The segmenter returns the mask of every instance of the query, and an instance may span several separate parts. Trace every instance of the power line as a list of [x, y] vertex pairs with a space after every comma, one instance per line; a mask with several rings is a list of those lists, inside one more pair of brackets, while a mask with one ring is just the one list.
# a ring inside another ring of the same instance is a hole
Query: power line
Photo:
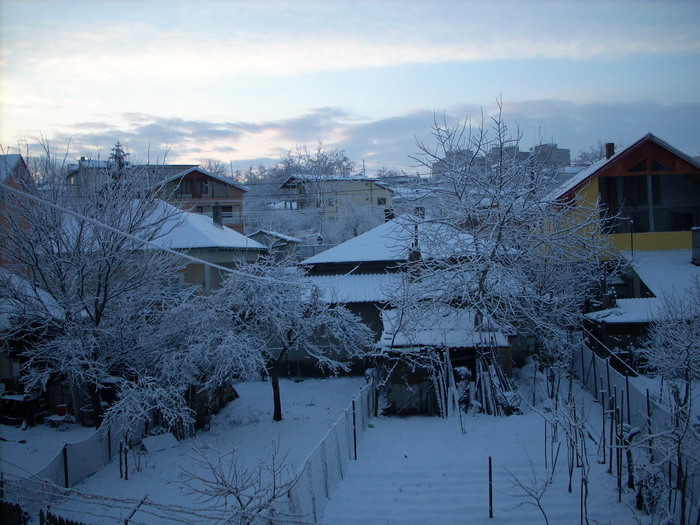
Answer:
[[310, 283], [302, 283], [294, 281], [286, 281], [268, 277], [255, 275], [215, 264], [188, 254], [167, 248], [151, 241], [146, 240], [115, 228], [77, 212], [50, 202], [46, 200], [0, 182], [0, 187], [15, 194], [20, 195], [28, 199], [90, 223], [111, 232], [122, 236], [128, 239], [155, 249], [161, 250], [178, 257], [183, 258], [195, 263], [202, 264], [221, 271], [255, 279], [272, 282], [280, 284], [290, 284], [307, 286]]

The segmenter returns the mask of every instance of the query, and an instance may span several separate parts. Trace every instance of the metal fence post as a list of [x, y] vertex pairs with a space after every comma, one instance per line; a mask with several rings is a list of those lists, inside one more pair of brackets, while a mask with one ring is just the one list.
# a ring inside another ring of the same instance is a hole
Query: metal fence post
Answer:
[[354, 398], [352, 404], [352, 408], [353, 430], [353, 443], [354, 459], [357, 460], [357, 439], [356, 416], [356, 403]]
[[488, 466], [489, 488], [489, 518], [492, 519], [493, 517], [493, 487], [492, 464], [492, 458], [493, 457], [489, 456], [488, 461]]
[[68, 459], [67, 446], [65, 443], [62, 450], [63, 457], [64, 473], [64, 484], [65, 488], [69, 488], [69, 482]]

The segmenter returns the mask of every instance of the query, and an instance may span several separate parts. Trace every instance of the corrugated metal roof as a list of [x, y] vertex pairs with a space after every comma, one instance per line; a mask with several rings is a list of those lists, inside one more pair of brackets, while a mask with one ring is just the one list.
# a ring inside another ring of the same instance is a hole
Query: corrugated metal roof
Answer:
[[409, 348], [430, 346], [444, 348], [509, 347], [509, 342], [501, 330], [486, 330], [476, 327], [474, 323], [475, 312], [469, 309], [458, 309], [446, 307], [440, 310], [427, 310], [414, 312], [419, 316], [404, 327], [397, 328], [398, 320], [398, 310], [382, 310], [383, 332], [378, 345], [382, 347], [404, 347]]
[[347, 274], [315, 276], [308, 277], [310, 281], [322, 291], [322, 298], [329, 303], [387, 302], [390, 295], [399, 288], [405, 275], [396, 273], [375, 273], [373, 274]]

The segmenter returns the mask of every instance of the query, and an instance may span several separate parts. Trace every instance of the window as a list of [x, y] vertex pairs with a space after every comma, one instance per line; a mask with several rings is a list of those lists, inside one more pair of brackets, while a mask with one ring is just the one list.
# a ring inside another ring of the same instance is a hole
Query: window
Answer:
[[225, 205], [221, 206], [222, 218], [222, 222], [229, 224], [238, 224], [242, 222], [241, 205]]
[[647, 163], [645, 159], [639, 163], [628, 170], [628, 172], [646, 172], [647, 170], [647, 166], [646, 168]]
[[208, 188], [208, 184], [206, 180], [198, 180], [196, 181], [195, 182], [195, 193], [198, 195], [202, 195], [207, 194]]
[[192, 181], [188, 180], [181, 180], [179, 184], [177, 193], [180, 194], [185, 194], [189, 195], [192, 194]]
[[652, 171], [656, 172], [665, 171], [671, 171], [671, 169], [670, 168], [655, 160], [652, 160]]
[[204, 210], [203, 206], [196, 206], [196, 213], [201, 214], [205, 213], [204, 212]]
[[224, 198], [228, 197], [228, 187], [222, 184], [216, 182], [212, 182], [212, 188], [211, 186], [212, 193], [212, 197], [217, 198]]
[[378, 197], [377, 200], [377, 205], [380, 206], [385, 206], [386, 204], [386, 198], [384, 197]]

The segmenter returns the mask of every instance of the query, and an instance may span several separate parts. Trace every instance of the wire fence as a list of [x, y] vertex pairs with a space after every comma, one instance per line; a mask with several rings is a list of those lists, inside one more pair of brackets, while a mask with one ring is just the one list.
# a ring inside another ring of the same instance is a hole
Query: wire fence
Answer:
[[[125, 429], [116, 429], [111, 426], [106, 425], [101, 427], [87, 438], [79, 442], [65, 444], [57, 455], [40, 471], [28, 477], [15, 479], [9, 478], [3, 479], [0, 488], [0, 499], [20, 504], [31, 513], [37, 513], [40, 507], [48, 505], [59, 492], [61, 487], [68, 488], [96, 472], [109, 462], [119, 452], [119, 444], [125, 437], [127, 433]], [[36, 497], [41, 494], [41, 498]]]
[[[574, 354], [574, 371], [584, 386], [605, 409], [619, 410], [625, 423], [632, 429], [636, 428], [648, 436], [647, 447], [651, 457], [659, 461], [666, 461], [666, 468], [670, 480], [674, 479], [677, 473], [676, 466], [669, 459], [668, 450], [661, 449], [663, 440], [653, 439], [655, 435], [662, 435], [674, 427], [674, 419], [670, 406], [664, 401], [664, 397], [660, 391], [650, 391], [644, 377], [630, 377], [619, 372], [611, 364], [611, 357], [602, 358], [582, 343], [580, 352]], [[688, 504], [688, 513], [696, 516], [700, 524], [700, 472], [688, 472], [689, 476], [687, 491]], [[692, 435], [687, 435], [684, 448], [689, 451], [697, 451], [700, 445]]]
[[374, 383], [369, 383], [360, 390], [351, 403], [340, 416], [322, 440], [309, 455], [298, 473], [298, 480], [288, 493], [288, 512], [303, 521], [317, 522], [331, 494], [344, 478], [351, 460], [357, 459], [357, 447], [359, 439], [369, 424], [374, 412], [377, 392]]
[[[286, 500], [280, 501], [280, 517], [260, 516], [254, 523], [315, 523], [319, 519], [332, 492], [344, 478], [351, 460], [357, 459], [357, 445], [364, 431], [368, 426], [376, 408], [376, 388], [372, 382], [362, 388], [306, 459], [297, 474], [298, 480], [289, 491]], [[119, 445], [127, 436], [127, 432], [104, 426], [83, 441], [65, 444], [61, 450], [41, 471], [25, 478], [7, 478], [0, 480], [0, 499], [21, 505], [30, 515], [36, 515], [43, 508], [49, 507], [58, 500], [66, 497], [66, 490], [85, 478], [93, 474], [113, 459], [120, 451]], [[193, 520], [210, 517], [210, 513], [202, 510]], [[186, 516], [185, 509], [169, 509]], [[109, 506], [118, 506], [119, 501], [109, 501]], [[133, 506], [133, 502], [124, 502], [125, 508]], [[156, 514], [161, 515], [165, 510], [157, 509]], [[129, 435], [137, 435], [132, 429]]]

